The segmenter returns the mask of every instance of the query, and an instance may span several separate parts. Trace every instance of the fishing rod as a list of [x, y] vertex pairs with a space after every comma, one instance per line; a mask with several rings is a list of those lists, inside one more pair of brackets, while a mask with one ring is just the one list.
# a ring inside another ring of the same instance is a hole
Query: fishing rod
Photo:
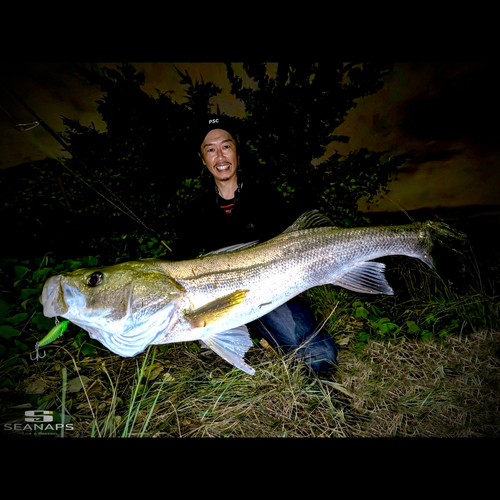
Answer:
[[[57, 159], [60, 164], [74, 175], [80, 178], [84, 183], [116, 208], [130, 217], [136, 222], [140, 224], [155, 235], [165, 248], [172, 251], [158, 231], [149, 227], [107, 186], [96, 175], [74, 152], [51, 128], [50, 126], [46, 124], [16, 92], [7, 85], [3, 79], [0, 79], [2, 84], [25, 108], [37, 121], [26, 124], [18, 124], [13, 127], [20, 131], [27, 131], [40, 125], [49, 132], [51, 136], [55, 138], [73, 158], [79, 162], [92, 177], [100, 183], [117, 202], [121, 204], [123, 208], [119, 207], [96, 189], [90, 185], [78, 174], [70, 170], [64, 163]], [[12, 118], [10, 114], [2, 107], [7, 114]]]

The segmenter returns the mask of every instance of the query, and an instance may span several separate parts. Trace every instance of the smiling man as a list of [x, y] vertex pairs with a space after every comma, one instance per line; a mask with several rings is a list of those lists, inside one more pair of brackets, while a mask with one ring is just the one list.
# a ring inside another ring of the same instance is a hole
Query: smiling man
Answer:
[[234, 244], [251, 242], [256, 240], [263, 242], [279, 234], [295, 221], [302, 212], [290, 208], [275, 189], [270, 186], [258, 184], [252, 179], [241, 172], [237, 130], [230, 118], [211, 115], [201, 122], [193, 133], [193, 144], [202, 163], [210, 173], [214, 181], [209, 192], [186, 208], [186, 216], [176, 230], [178, 238], [174, 248], [176, 259], [186, 259], [198, 256], [201, 251], [208, 252]]
[[[247, 176], [241, 176], [237, 130], [229, 117], [212, 115], [204, 119], [195, 133], [194, 141], [200, 158], [214, 179], [215, 197], [212, 191], [188, 208], [188, 214], [176, 231], [178, 239], [174, 246], [176, 260], [196, 258], [202, 252], [208, 252], [233, 245], [256, 241], [263, 242], [278, 235], [293, 223], [303, 211], [286, 204], [276, 189], [269, 185], [258, 184]], [[316, 331], [310, 312], [300, 300], [296, 298], [272, 311], [253, 323], [272, 345], [287, 351], [297, 348], [297, 353], [315, 371], [329, 370], [336, 359], [337, 351], [330, 336], [323, 330]]]
[[237, 187], [237, 178], [236, 171], [238, 163], [238, 159], [235, 140], [230, 133], [225, 130], [216, 128], [210, 131], [205, 137], [201, 146], [202, 161], [213, 176], [219, 192], [223, 198], [233, 198]]

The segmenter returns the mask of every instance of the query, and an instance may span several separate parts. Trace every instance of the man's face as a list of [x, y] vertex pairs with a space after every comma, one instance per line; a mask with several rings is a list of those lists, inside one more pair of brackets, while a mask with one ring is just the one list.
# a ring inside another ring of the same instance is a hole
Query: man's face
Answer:
[[236, 147], [236, 143], [232, 137], [227, 131], [220, 129], [214, 129], [207, 134], [201, 146], [202, 158], [203, 162], [215, 178], [221, 181], [228, 181], [235, 176], [238, 163]]

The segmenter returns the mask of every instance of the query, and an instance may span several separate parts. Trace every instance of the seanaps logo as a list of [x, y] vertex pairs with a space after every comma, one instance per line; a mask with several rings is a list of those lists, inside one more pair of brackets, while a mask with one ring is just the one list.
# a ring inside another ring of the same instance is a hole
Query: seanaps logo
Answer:
[[54, 411], [38, 410], [30, 410], [25, 412], [25, 422], [34, 422], [38, 423], [43, 422], [53, 422], [54, 418]]
[[63, 422], [69, 422], [70, 417], [68, 416], [63, 417], [62, 415], [56, 412], [47, 410], [29, 410], [25, 411], [24, 424], [19, 423], [13, 424], [4, 424], [4, 430], [17, 431], [22, 431], [25, 433], [36, 432], [51, 433], [55, 433], [59, 431], [64, 427], [64, 430], [73, 430], [73, 424]]

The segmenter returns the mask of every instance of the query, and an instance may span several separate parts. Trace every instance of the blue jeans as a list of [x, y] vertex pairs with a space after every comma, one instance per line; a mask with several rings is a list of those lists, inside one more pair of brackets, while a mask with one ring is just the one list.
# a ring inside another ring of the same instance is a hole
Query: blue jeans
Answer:
[[328, 333], [321, 329], [315, 333], [315, 327], [309, 310], [297, 300], [291, 300], [257, 320], [256, 325], [259, 330], [273, 346], [282, 348], [285, 352], [297, 349], [297, 357], [305, 359], [306, 363], [314, 370], [327, 370], [331, 368], [337, 357], [337, 349]]

